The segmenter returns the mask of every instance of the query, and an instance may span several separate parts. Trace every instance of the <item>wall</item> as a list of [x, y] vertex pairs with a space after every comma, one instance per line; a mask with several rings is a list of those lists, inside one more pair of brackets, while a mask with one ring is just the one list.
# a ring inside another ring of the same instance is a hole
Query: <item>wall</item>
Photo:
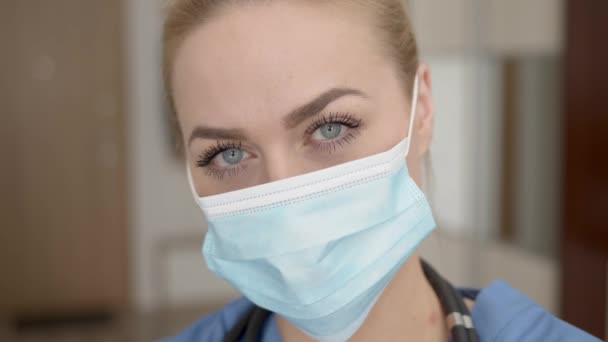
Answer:
[[183, 166], [174, 160], [169, 152], [163, 115], [163, 96], [160, 71], [160, 37], [162, 18], [160, 6], [154, 6], [157, 2], [146, 0], [129, 0], [127, 4], [128, 22], [128, 36], [126, 42], [129, 78], [128, 90], [129, 114], [128, 129], [129, 133], [130, 187], [131, 236], [132, 256], [132, 291], [136, 306], [146, 310], [156, 308], [159, 301], [159, 291], [155, 276], [158, 265], [155, 255], [164, 237], [190, 231], [199, 232], [202, 239], [203, 233], [202, 216], [194, 204], [188, 189]]
[[520, 100], [519, 105], [517, 134], [519, 138], [516, 142], [515, 149], [520, 162], [515, 172], [519, 180], [517, 192], [515, 222], [518, 228], [517, 243], [526, 249], [545, 255], [554, 257], [558, 254], [561, 196], [560, 190], [561, 168], [562, 127], [561, 104], [561, 64], [558, 58], [551, 56], [537, 56], [523, 61], [517, 75], [522, 86], [518, 90]]

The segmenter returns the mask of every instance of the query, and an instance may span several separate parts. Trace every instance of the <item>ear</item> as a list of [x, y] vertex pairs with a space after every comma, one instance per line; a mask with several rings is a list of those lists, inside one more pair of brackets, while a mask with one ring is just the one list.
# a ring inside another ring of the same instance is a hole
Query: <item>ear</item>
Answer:
[[432, 88], [430, 70], [427, 64], [422, 64], [418, 66], [417, 75], [419, 80], [418, 103], [417, 101], [416, 115], [414, 125], [413, 139], [414, 139], [412, 146], [414, 150], [409, 153], [415, 153], [415, 158], [418, 159], [422, 158], [429, 151], [432, 140], [433, 127], [434, 123], [434, 105], [432, 95]]

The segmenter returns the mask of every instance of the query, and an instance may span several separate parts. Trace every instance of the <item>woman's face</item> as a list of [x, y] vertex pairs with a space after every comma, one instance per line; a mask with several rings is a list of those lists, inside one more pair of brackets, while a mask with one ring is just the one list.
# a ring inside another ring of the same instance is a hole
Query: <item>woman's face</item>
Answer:
[[[227, 8], [187, 36], [176, 55], [173, 78], [174, 98], [195, 188], [200, 196], [207, 196], [257, 185], [318, 170], [388, 150], [407, 135], [410, 105], [410, 96], [403, 87], [396, 66], [383, 52], [368, 18], [354, 10], [349, 11], [346, 6], [303, 2], [276, 2]], [[418, 158], [429, 146], [410, 150], [409, 166], [418, 165]], [[421, 104], [417, 115], [430, 119], [424, 112], [431, 110], [430, 97]], [[421, 81], [421, 98], [428, 89], [428, 74]]]

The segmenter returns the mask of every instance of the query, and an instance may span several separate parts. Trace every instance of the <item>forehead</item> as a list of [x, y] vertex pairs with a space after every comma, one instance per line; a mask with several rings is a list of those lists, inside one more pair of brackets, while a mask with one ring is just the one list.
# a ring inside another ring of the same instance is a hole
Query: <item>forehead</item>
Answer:
[[274, 1], [262, 4], [242, 5], [227, 9], [193, 31], [182, 44], [176, 55], [173, 77], [174, 96], [180, 120], [200, 120], [202, 115], [208, 125], [230, 125], [231, 121], [244, 123], [253, 113], [258, 121], [265, 115], [273, 116], [287, 111], [331, 87], [338, 86], [359, 86], [366, 83], [370, 88], [381, 81], [378, 77], [387, 66], [369, 20], [355, 9], [318, 2], [298, 1], [289, 2]]

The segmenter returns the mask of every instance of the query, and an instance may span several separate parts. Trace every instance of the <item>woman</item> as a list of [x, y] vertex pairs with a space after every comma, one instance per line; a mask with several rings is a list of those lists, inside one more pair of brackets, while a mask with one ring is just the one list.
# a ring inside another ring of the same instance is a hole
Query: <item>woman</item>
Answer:
[[244, 296], [202, 319], [171, 341], [346, 341], [477, 341], [587, 341], [595, 338], [555, 318], [501, 281], [479, 291], [455, 290], [420, 259], [415, 249], [435, 226], [429, 205], [420, 189], [422, 164], [432, 142], [433, 104], [428, 66], [419, 63], [415, 38], [400, 0], [320, 1], [238, 1], [178, 0], [171, 2], [165, 26], [164, 45], [165, 81], [186, 153], [188, 175], [194, 198], [205, 214], [209, 227], [202, 250], [209, 268], [235, 286]]

